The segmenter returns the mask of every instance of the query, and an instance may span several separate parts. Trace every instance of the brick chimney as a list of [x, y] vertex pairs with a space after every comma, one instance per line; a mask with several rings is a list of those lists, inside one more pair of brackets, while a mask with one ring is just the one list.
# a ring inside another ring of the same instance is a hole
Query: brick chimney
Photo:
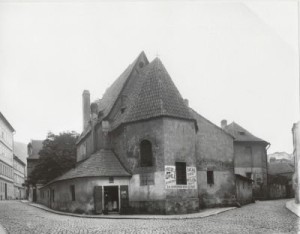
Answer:
[[227, 125], [227, 119], [226, 121], [225, 119], [221, 121], [221, 128], [224, 129]]
[[91, 112], [90, 103], [90, 92], [88, 90], [84, 90], [82, 96], [82, 100], [83, 116], [83, 132], [86, 129], [89, 124]]

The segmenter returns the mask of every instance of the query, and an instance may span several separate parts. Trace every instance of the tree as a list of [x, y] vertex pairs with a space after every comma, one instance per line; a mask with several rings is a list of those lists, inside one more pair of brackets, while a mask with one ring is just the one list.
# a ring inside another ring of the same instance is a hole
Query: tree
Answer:
[[78, 134], [73, 131], [71, 132], [64, 132], [57, 135], [50, 132], [48, 134], [47, 139], [43, 141], [43, 147], [39, 153], [40, 157], [38, 160], [37, 164], [31, 174], [29, 180], [29, 182], [33, 184], [40, 183], [46, 183], [63, 174], [67, 171], [74, 167], [76, 163], [76, 142], [78, 138]]

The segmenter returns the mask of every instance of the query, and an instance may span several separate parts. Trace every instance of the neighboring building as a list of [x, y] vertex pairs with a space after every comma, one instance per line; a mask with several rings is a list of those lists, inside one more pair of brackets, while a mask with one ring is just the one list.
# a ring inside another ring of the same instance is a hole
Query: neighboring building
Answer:
[[192, 110], [193, 117], [197, 120], [198, 129], [197, 133], [196, 144], [198, 191], [200, 206], [205, 207], [223, 206], [233, 204], [236, 202], [236, 190], [234, 170], [233, 145], [233, 137], [222, 129], [209, 121], [199, 114]]
[[17, 199], [24, 199], [25, 197], [25, 189], [24, 185], [25, 181], [25, 163], [21, 160], [15, 155], [14, 156], [14, 198]]
[[269, 197], [270, 199], [285, 198], [289, 198], [294, 197], [293, 181], [294, 169], [294, 165], [291, 164], [284, 161], [282, 163], [281, 159], [280, 161], [270, 162], [268, 165], [268, 177]]
[[189, 108], [188, 104], [181, 96], [162, 63], [157, 57], [150, 64], [143, 51], [139, 56], [106, 91], [101, 100], [91, 103], [89, 91], [83, 91], [83, 131], [77, 142], [77, 163], [76, 167], [45, 185], [40, 190], [39, 202], [57, 210], [80, 213], [106, 213], [110, 212], [153, 213], [168, 214], [197, 212], [202, 207], [237, 205], [236, 190], [236, 178], [234, 170], [233, 137]]
[[0, 200], [14, 199], [14, 191], [13, 170], [13, 135], [15, 131], [11, 124], [8, 121], [0, 111]]
[[293, 140], [293, 147], [294, 149], [293, 154], [295, 162], [295, 180], [294, 184], [295, 196], [295, 201], [298, 205], [300, 202], [300, 188], [299, 171], [300, 167], [299, 163], [300, 157], [300, 130], [299, 125], [300, 127], [300, 122], [298, 122], [293, 124], [292, 132]]
[[[27, 152], [28, 156], [27, 161], [27, 175], [28, 179], [30, 178], [31, 174], [35, 167], [37, 163], [40, 156], [39, 155], [39, 151], [42, 149], [43, 145], [43, 141], [41, 140], [31, 140], [31, 141], [27, 146]], [[33, 184], [28, 184], [27, 182], [27, 192], [28, 192], [27, 196], [28, 200], [33, 201], [35, 202], [37, 199], [37, 195], [38, 191], [37, 187], [39, 187], [39, 185]]]
[[14, 142], [14, 161], [13, 165], [14, 169], [14, 193], [15, 199], [25, 199], [26, 197], [25, 181], [26, 177], [26, 165], [24, 161], [27, 157], [27, 148], [26, 144], [18, 142]]
[[271, 144], [255, 136], [241, 126], [234, 122], [228, 125], [226, 120], [223, 120], [221, 123], [223, 129], [234, 137], [234, 155], [235, 173], [245, 176], [253, 180], [253, 195], [255, 199], [267, 199], [268, 195], [267, 170], [267, 147]]
[[268, 162], [275, 162], [273, 161], [277, 162], [279, 161], [284, 162], [288, 162], [294, 164], [294, 158], [293, 154], [289, 154], [285, 152], [274, 152], [276, 153], [268, 154]]

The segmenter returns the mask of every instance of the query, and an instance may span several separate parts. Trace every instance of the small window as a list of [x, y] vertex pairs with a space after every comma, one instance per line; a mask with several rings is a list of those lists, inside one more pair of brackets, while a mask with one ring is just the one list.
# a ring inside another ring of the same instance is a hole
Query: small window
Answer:
[[109, 183], [114, 183], [114, 177], [109, 177]]
[[246, 132], [242, 131], [237, 132], [241, 135], [245, 135], [245, 133]]
[[252, 173], [251, 172], [247, 172], [246, 175], [247, 178], [251, 179], [252, 175]]
[[141, 162], [140, 163], [141, 167], [149, 167], [153, 165], [152, 159], [153, 157], [152, 150], [152, 146], [151, 142], [147, 140], [142, 140], [140, 144], [140, 153], [141, 159], [140, 157]]
[[70, 187], [71, 193], [72, 201], [75, 201], [75, 185], [71, 185]]
[[182, 162], [177, 162], [175, 163], [176, 169], [176, 184], [181, 185], [185, 185], [187, 184], [186, 169], [186, 163]]
[[210, 170], [211, 171], [207, 171], [207, 184], [212, 185], [214, 184], [214, 172]]
[[154, 185], [154, 174], [152, 173], [147, 173], [143, 174], [140, 174], [140, 184], [141, 186], [150, 185]]
[[141, 69], [144, 65], [144, 64], [141, 60], [141, 62], [139, 62], [139, 66]]

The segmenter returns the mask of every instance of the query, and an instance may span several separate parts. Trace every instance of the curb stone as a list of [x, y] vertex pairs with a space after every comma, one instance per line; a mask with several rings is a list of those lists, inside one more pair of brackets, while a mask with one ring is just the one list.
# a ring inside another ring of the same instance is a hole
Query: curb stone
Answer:
[[237, 208], [235, 207], [219, 208], [214, 208], [203, 210], [201, 212], [189, 214], [181, 215], [86, 215], [70, 213], [53, 210], [45, 206], [39, 204], [33, 203], [26, 201], [27, 202], [22, 201], [22, 202], [34, 207], [56, 214], [61, 215], [74, 217], [87, 218], [108, 219], [129, 219], [150, 220], [176, 220], [195, 219], [206, 218], [204, 217], [212, 216], [228, 211], [235, 209]]

